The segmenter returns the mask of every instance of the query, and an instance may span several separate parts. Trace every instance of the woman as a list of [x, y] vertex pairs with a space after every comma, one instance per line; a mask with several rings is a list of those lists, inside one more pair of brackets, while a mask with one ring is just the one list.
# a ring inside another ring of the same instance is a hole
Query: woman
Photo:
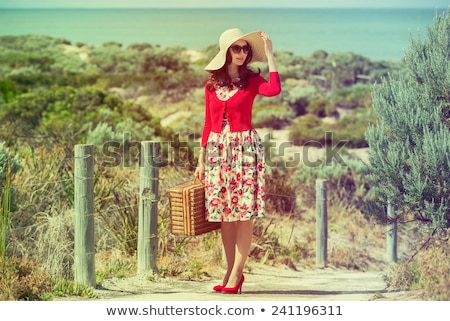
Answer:
[[[205, 182], [206, 210], [207, 221], [221, 222], [221, 234], [227, 262], [227, 270], [222, 283], [212, 288], [216, 291], [236, 294], [241, 291], [244, 280], [243, 270], [251, 245], [253, 230], [253, 219], [264, 216], [265, 206], [264, 201], [265, 182], [264, 152], [260, 137], [252, 125], [252, 106], [256, 95], [275, 96], [281, 92], [280, 78], [275, 65], [271, 40], [265, 32], [255, 32], [244, 34], [237, 28], [224, 31], [219, 40], [220, 51], [204, 69], [211, 73], [205, 85], [205, 120], [202, 135], [202, 144], [195, 176]], [[267, 61], [269, 70], [269, 81], [247, 66], [254, 61]]]

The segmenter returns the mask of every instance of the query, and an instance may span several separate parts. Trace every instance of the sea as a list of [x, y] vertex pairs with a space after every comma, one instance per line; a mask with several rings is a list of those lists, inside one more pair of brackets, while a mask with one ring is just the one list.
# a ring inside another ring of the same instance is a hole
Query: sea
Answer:
[[298, 56], [308, 56], [319, 49], [329, 53], [340, 52], [351, 52], [365, 56], [373, 60], [401, 61], [407, 49], [411, 37], [424, 39], [427, 34], [427, 28], [433, 25], [436, 13], [442, 13], [437, 9], [399, 9], [299, 9], [274, 8], [266, 9], [240, 8], [238, 9], [0, 9], [0, 36], [37, 34], [63, 38], [74, 44], [82, 43], [97, 46], [113, 41], [126, 46], [137, 43], [147, 43], [164, 47], [180, 46], [187, 49], [200, 50], [212, 45], [217, 45], [221, 33], [228, 28], [239, 28], [245, 33], [260, 30], [267, 32], [272, 39], [274, 51], [286, 51]]

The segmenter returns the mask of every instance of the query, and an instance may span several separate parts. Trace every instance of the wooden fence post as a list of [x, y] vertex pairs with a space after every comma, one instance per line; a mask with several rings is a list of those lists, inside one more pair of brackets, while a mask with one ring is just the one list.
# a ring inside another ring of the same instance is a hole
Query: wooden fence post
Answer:
[[74, 207], [75, 215], [74, 238], [74, 250], [75, 281], [87, 286], [95, 287], [96, 283], [95, 266], [94, 226], [94, 166], [94, 145], [79, 144], [81, 145], [75, 145], [74, 174]]
[[322, 179], [318, 179], [316, 182], [316, 266], [321, 268], [327, 266], [327, 239], [328, 235], [327, 230], [327, 199], [326, 180]]
[[393, 207], [390, 200], [389, 202], [388, 200], [387, 211], [387, 219], [388, 219], [386, 235], [387, 239], [386, 238], [387, 246], [387, 257], [389, 261], [393, 263], [397, 262], [397, 220], [395, 217], [395, 215]]
[[157, 229], [158, 219], [158, 208], [157, 208], [159, 189], [159, 179], [160, 149], [160, 142], [145, 141], [141, 143], [140, 184], [139, 210], [137, 256], [137, 265], [138, 273], [148, 272], [150, 270], [156, 273], [157, 269], [156, 260], [157, 262], [158, 233]]

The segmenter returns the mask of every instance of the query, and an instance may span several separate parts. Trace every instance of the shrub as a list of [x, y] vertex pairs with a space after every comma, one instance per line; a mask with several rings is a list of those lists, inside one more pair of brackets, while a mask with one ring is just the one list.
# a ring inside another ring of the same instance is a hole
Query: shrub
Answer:
[[322, 122], [320, 118], [312, 114], [308, 114], [294, 120], [290, 127], [289, 134], [289, 140], [293, 142], [294, 145], [303, 145], [311, 141], [317, 142], [320, 144], [322, 144], [324, 140], [324, 131], [321, 127]]
[[432, 243], [423, 251], [419, 252], [417, 259], [417, 271], [420, 277], [418, 279], [418, 286], [424, 290], [428, 299], [431, 300], [450, 301], [450, 274], [448, 273], [450, 270], [450, 261], [449, 257], [450, 249], [450, 229], [447, 229], [433, 236], [430, 243]]
[[340, 155], [341, 163], [331, 160], [322, 159], [319, 166], [312, 167], [304, 166], [300, 168], [293, 175], [293, 184], [306, 187], [301, 190], [306, 193], [304, 199], [315, 199], [315, 181], [318, 179], [326, 179], [327, 183], [327, 188], [330, 192], [330, 199], [334, 199], [334, 201], [342, 201], [349, 205], [358, 205], [360, 200], [363, 199], [368, 191], [365, 176], [365, 168], [364, 164], [361, 160], [352, 158], [344, 154]]
[[15, 83], [9, 80], [1, 80], [0, 78], [0, 105], [11, 101], [15, 98], [18, 93], [18, 89], [15, 87], [17, 87]]
[[294, 113], [292, 109], [288, 106], [283, 104], [271, 104], [267, 102], [263, 102], [255, 105], [253, 115], [253, 124], [255, 127], [264, 128], [281, 129], [290, 124], [294, 117]]
[[401, 264], [396, 264], [391, 266], [389, 271], [384, 277], [387, 284], [391, 289], [410, 290], [417, 291], [423, 300], [450, 301], [450, 293], [448, 290], [450, 286], [450, 276], [448, 272], [450, 268], [450, 262], [448, 255], [450, 248], [450, 237], [449, 239], [450, 230], [448, 229], [428, 236], [428, 239], [421, 240], [420, 248], [416, 249], [415, 254], [408, 260]]
[[371, 104], [371, 87], [368, 85], [360, 84], [356, 84], [351, 87], [346, 87], [338, 89], [334, 92], [331, 100], [335, 104], [333, 106], [348, 109], [354, 109], [360, 107], [369, 107]]
[[322, 117], [331, 116], [335, 111], [334, 106], [327, 99], [323, 98], [319, 98], [310, 102], [310, 103], [306, 109], [307, 112], [315, 115], [318, 117]]
[[309, 84], [305, 84], [304, 86], [296, 86], [291, 89], [287, 91], [283, 90], [281, 94], [284, 102], [291, 106], [296, 116], [300, 116], [305, 114], [307, 107], [310, 103], [312, 101], [317, 98], [318, 95], [316, 87]]
[[[405, 214], [411, 215], [415, 220], [426, 223], [432, 228], [449, 226], [450, 218], [450, 157], [450, 132], [444, 120], [445, 109], [450, 105], [450, 78], [448, 77], [450, 69], [449, 57], [450, 47], [450, 11], [436, 16], [434, 26], [428, 29], [429, 38], [424, 41], [411, 39], [409, 50], [404, 60], [409, 74], [395, 74], [383, 79], [382, 83], [373, 87], [373, 107], [378, 122], [369, 126], [366, 132], [366, 138], [370, 147], [369, 152], [368, 177], [372, 185], [376, 187], [380, 199], [391, 200], [398, 216]], [[373, 215], [381, 215], [377, 211]]]
[[31, 301], [43, 300], [52, 290], [52, 283], [50, 275], [40, 268], [38, 264], [34, 260], [28, 259], [20, 259], [15, 257], [6, 261], [6, 268], [0, 272], [0, 300], [16, 301], [18, 300]]
[[368, 146], [365, 136], [365, 132], [368, 125], [375, 122], [376, 118], [375, 114], [371, 108], [358, 108], [353, 110], [338, 120], [333, 130], [334, 134], [334, 139], [337, 141], [346, 141], [346, 148], [363, 148]]
[[266, 167], [267, 172], [266, 175], [266, 207], [269, 212], [285, 213], [294, 214], [296, 207], [296, 187], [291, 180], [286, 180], [285, 177], [289, 175], [287, 175], [288, 170], [281, 165], [277, 165], [277, 167]]

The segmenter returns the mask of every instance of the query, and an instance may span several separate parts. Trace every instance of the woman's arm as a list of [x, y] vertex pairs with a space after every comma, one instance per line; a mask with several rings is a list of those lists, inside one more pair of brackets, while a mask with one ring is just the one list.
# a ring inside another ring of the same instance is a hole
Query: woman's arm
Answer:
[[205, 116], [204, 123], [201, 140], [201, 146], [199, 153], [197, 166], [193, 177], [198, 177], [202, 181], [204, 180], [205, 164], [205, 150], [210, 131], [211, 131], [211, 120], [209, 104], [208, 90], [206, 86], [204, 92], [205, 98]]
[[212, 124], [211, 121], [211, 116], [209, 104], [209, 90], [208, 90], [205, 85], [204, 94], [205, 104], [204, 123], [201, 140], [201, 147], [205, 147], [207, 143], [208, 138], [211, 131]]
[[279, 74], [277, 70], [273, 53], [272, 42], [269, 36], [265, 32], [261, 32], [261, 37], [264, 43], [265, 53], [267, 58], [269, 73], [269, 81], [263, 81], [258, 87], [258, 94], [269, 97], [278, 95], [281, 91], [281, 82], [279, 76]]
[[269, 72], [277, 72], [277, 70], [275, 62], [273, 53], [272, 42], [269, 36], [265, 32], [261, 32], [261, 37], [264, 43], [265, 47], [265, 52], [267, 59]]

